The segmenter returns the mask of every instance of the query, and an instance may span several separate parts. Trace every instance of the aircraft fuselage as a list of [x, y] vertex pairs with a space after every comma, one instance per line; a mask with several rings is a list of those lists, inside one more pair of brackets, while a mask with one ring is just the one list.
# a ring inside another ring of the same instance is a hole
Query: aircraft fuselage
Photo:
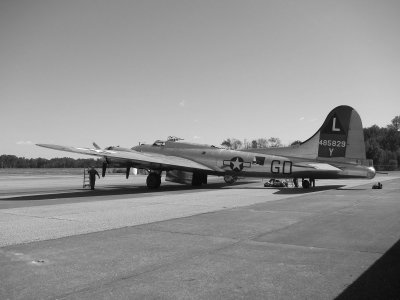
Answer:
[[[227, 175], [248, 177], [271, 178], [304, 178], [325, 179], [348, 178], [373, 178], [376, 172], [371, 168], [366, 166], [341, 162], [336, 162], [332, 168], [332, 161], [326, 169], [323, 161], [309, 160], [302, 158], [289, 157], [256, 153], [223, 149], [211, 146], [171, 142], [168, 141], [160, 145], [139, 145], [131, 149], [145, 153], [152, 153], [160, 155], [180, 157], [188, 159], [209, 167], [214, 170], [206, 173], [213, 175]], [[310, 168], [310, 162], [316, 162], [316, 168]], [[302, 165], [302, 162], [308, 162], [308, 165]]]

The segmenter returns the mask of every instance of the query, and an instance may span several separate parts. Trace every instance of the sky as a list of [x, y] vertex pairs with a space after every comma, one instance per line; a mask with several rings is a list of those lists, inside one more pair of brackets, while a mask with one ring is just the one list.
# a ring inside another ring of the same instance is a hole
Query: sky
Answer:
[[139, 1], [71, 0], [67, 1], [17, 0], [0, 0], [0, 154], [10, 154], [29, 158], [77, 156], [38, 147], [34, 143], [47, 143], [86, 147], [94, 141], [102, 147], [117, 145], [130, 148], [141, 142], [149, 143], [173, 135], [190, 142], [219, 145], [226, 138], [248, 139], [279, 137], [284, 144], [307, 139], [318, 130], [328, 113], [337, 105], [350, 105], [358, 111], [366, 128], [375, 124], [384, 128], [400, 111], [400, 2], [384, 0], [293, 1], [283, 0], [244, 1], [226, 0], [147, 0]]

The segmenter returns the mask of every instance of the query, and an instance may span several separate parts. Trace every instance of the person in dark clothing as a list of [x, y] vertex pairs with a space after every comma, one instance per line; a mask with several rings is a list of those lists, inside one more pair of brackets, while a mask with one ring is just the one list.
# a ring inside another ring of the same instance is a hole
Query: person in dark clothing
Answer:
[[298, 179], [297, 178], [293, 178], [293, 183], [296, 188], [298, 187]]
[[93, 167], [91, 167], [88, 171], [90, 182], [91, 190], [94, 190], [96, 178], [96, 175], [100, 178], [99, 174], [95, 168]]

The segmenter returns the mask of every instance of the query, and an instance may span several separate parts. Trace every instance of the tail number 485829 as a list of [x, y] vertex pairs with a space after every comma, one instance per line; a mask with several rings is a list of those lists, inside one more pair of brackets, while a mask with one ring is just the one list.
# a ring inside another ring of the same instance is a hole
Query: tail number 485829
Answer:
[[346, 141], [334, 140], [330, 140], [322, 139], [319, 141], [319, 145], [323, 146], [334, 147], [346, 147]]

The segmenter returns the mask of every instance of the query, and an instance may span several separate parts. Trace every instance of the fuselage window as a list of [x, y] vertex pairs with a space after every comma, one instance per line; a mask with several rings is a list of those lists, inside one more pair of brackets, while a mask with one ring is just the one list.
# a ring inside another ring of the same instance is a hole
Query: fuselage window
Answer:
[[253, 162], [253, 164], [257, 164], [263, 166], [265, 161], [265, 157], [256, 157], [258, 156], [254, 157]]

